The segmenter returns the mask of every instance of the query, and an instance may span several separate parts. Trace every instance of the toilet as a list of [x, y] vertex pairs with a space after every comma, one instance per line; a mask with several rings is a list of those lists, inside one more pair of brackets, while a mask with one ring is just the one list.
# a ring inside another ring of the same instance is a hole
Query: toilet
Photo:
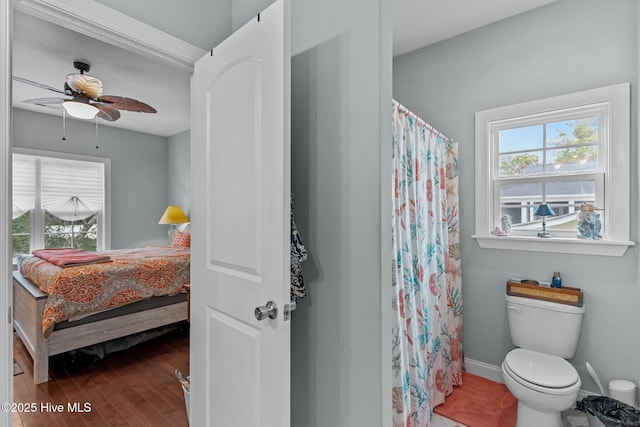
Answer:
[[506, 300], [509, 327], [512, 343], [519, 348], [509, 351], [502, 364], [502, 375], [506, 386], [518, 401], [517, 418], [517, 427], [562, 427], [561, 412], [575, 405], [581, 384], [577, 370], [566, 360], [573, 357], [576, 350], [585, 308], [557, 303], [507, 295]]

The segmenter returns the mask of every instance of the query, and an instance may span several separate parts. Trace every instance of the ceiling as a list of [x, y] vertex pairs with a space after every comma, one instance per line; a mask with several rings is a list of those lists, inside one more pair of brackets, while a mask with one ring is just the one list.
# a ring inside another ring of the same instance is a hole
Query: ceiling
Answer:
[[407, 0], [393, 0], [393, 50], [395, 56], [435, 43], [541, 6], [557, 0]]
[[[144, 102], [157, 109], [156, 115], [123, 111], [120, 119], [111, 123], [100, 120], [101, 124], [162, 136], [172, 136], [188, 129], [190, 122], [189, 82], [190, 76], [187, 71], [128, 51], [39, 19], [15, 10], [14, 17], [13, 46], [13, 75], [62, 89], [67, 74], [74, 73], [73, 60], [81, 60], [91, 65], [90, 74], [103, 82], [104, 94], [130, 97]], [[429, 0], [393, 0], [394, 27], [393, 40], [394, 55], [399, 55], [458, 35], [491, 23], [546, 4], [556, 0]], [[13, 105], [17, 108], [62, 116], [61, 108], [44, 107], [22, 102], [27, 99], [60, 96], [54, 92], [13, 81]]]
[[[88, 74], [102, 81], [105, 95], [114, 95], [132, 98], [147, 103], [159, 112], [152, 114], [122, 111], [120, 119], [112, 123], [99, 119], [101, 124], [162, 136], [172, 136], [190, 128], [190, 72], [134, 53], [39, 19], [21, 12], [14, 11], [12, 58], [13, 75], [58, 88], [63, 89], [67, 74], [77, 73], [72, 64], [76, 59], [91, 64], [91, 70]], [[43, 107], [22, 102], [27, 99], [63, 96], [57, 93], [13, 80], [13, 105], [17, 108], [62, 116], [62, 108]]]

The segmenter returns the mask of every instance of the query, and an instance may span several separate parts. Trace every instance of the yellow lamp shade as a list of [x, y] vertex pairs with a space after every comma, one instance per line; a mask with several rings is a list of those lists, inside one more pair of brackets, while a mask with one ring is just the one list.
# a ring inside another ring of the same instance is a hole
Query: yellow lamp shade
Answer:
[[177, 224], [190, 222], [190, 220], [179, 206], [168, 206], [163, 215], [157, 224]]

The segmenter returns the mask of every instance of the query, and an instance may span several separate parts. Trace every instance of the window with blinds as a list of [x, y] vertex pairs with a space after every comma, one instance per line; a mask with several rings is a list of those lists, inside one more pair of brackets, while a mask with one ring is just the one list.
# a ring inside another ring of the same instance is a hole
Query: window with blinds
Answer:
[[13, 254], [30, 253], [33, 249], [57, 247], [71, 247], [91, 251], [105, 250], [106, 221], [105, 214], [108, 210], [106, 192], [109, 163], [108, 159], [65, 155], [28, 151], [18, 151], [13, 154]]

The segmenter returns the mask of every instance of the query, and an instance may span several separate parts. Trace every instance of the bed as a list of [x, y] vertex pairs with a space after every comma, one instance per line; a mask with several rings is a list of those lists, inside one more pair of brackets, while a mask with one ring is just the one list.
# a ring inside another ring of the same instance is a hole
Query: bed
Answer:
[[13, 272], [14, 320], [14, 329], [32, 357], [34, 364], [34, 383], [42, 383], [48, 381], [49, 356], [58, 354], [182, 321], [188, 319], [188, 294], [190, 263], [189, 249], [164, 246], [103, 252], [110, 258], [106, 261], [69, 267], [62, 267], [37, 257], [28, 257], [20, 260], [20, 269]]

